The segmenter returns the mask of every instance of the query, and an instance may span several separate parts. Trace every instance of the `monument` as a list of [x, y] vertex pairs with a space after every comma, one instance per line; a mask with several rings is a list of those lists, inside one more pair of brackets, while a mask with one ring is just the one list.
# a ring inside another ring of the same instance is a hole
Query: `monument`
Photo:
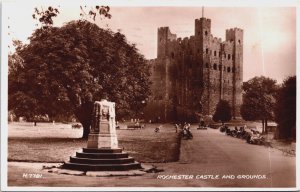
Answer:
[[94, 102], [93, 114], [91, 129], [90, 133], [88, 137], [87, 147], [83, 148], [82, 152], [76, 152], [76, 156], [71, 156], [69, 162], [64, 163], [63, 167], [61, 168], [68, 169], [86, 171], [118, 171], [136, 169], [142, 169], [141, 164], [137, 162], [131, 157], [129, 157], [128, 153], [122, 151], [122, 149], [118, 147], [118, 143], [116, 131], [115, 112], [115, 103], [104, 100]]
[[102, 100], [100, 102], [98, 101], [97, 100], [94, 104], [93, 113], [93, 117], [92, 122], [91, 131], [88, 137], [87, 149], [88, 148], [105, 148], [118, 149], [118, 144], [116, 132], [115, 115], [115, 103], [111, 102], [109, 102], [106, 100]]

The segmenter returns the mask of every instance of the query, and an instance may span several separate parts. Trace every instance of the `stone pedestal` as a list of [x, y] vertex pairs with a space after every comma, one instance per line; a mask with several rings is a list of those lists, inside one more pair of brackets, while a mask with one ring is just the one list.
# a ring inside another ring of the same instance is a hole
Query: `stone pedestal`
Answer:
[[111, 102], [108, 102], [107, 100], [103, 100], [100, 102], [96, 101], [94, 104], [93, 117], [91, 129], [91, 131], [88, 138], [87, 148], [109, 148], [116, 149], [118, 148], [118, 144], [116, 132], [115, 115], [115, 103]]
[[116, 131], [115, 114], [115, 103], [106, 101], [107, 100], [103, 100], [94, 102], [92, 125], [90, 133], [88, 137], [87, 148], [83, 148], [82, 152], [76, 152], [76, 156], [70, 158], [70, 162], [64, 163], [63, 168], [68, 169], [86, 171], [122, 171], [134, 169], [142, 169], [141, 164], [137, 162], [120, 148], [118, 147], [118, 143]]

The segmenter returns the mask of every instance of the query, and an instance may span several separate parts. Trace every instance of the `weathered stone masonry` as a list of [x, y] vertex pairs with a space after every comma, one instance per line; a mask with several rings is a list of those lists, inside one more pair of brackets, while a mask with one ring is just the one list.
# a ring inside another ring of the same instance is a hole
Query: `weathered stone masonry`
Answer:
[[221, 38], [214, 37], [211, 33], [211, 20], [206, 18], [195, 19], [195, 33], [192, 37], [182, 39], [171, 33], [169, 27], [162, 27], [158, 29], [158, 41], [157, 58], [148, 62], [151, 66], [152, 77], [152, 95], [145, 110], [145, 115], [146, 119], [177, 120], [190, 120], [197, 119], [197, 114], [201, 113], [204, 115], [211, 115], [215, 112], [215, 108], [220, 99], [227, 100], [232, 107], [232, 111], [233, 117], [240, 117], [240, 106], [242, 102], [242, 91], [241, 87], [243, 78], [243, 30], [238, 28], [230, 29], [226, 30], [226, 40], [222, 42]]

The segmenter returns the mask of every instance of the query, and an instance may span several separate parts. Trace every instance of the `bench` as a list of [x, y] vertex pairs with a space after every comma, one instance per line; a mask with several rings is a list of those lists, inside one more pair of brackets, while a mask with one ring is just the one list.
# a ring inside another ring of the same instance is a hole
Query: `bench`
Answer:
[[135, 125], [127, 125], [127, 129], [140, 129], [144, 128], [144, 125], [137, 125], [133, 124]]

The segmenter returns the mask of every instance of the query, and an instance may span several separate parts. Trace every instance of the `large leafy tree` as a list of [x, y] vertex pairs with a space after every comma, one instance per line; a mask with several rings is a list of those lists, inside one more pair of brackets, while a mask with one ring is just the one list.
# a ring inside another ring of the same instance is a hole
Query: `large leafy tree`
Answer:
[[109, 30], [100, 29], [97, 25], [84, 20], [79, 20], [70, 22], [61, 27], [56, 27], [48, 26], [44, 28], [37, 29], [30, 38], [30, 43], [17, 48], [16, 53], [21, 59], [22, 63], [16, 65], [10, 70], [9, 77], [9, 109], [13, 110], [17, 116], [24, 116], [29, 119], [41, 115], [47, 115], [51, 118], [63, 115], [68, 116], [74, 114], [83, 125], [84, 129], [83, 137], [87, 137], [89, 132], [91, 114], [93, 101], [106, 97], [111, 101], [116, 102], [116, 108], [118, 117], [134, 115], [140, 111], [150, 92], [149, 85], [149, 69], [143, 56], [139, 54], [135, 46], [128, 43], [124, 35], [119, 32], [115, 33]]
[[278, 94], [276, 99], [275, 112], [275, 120], [278, 124], [278, 138], [287, 139], [296, 139], [296, 76], [292, 76], [284, 80], [282, 87], [278, 90]]
[[243, 103], [241, 107], [241, 114], [243, 119], [252, 121], [255, 120], [261, 120], [262, 124], [263, 132], [266, 132], [267, 122], [274, 118], [274, 112], [275, 96], [277, 88], [276, 81], [267, 77], [262, 76], [258, 77], [255, 77], [246, 82], [244, 82], [242, 87], [244, 92], [243, 97]]
[[221, 121], [223, 125], [224, 122], [226, 122], [230, 121], [232, 117], [232, 113], [231, 112], [232, 110], [230, 105], [228, 101], [224, 100], [220, 100], [216, 107], [216, 110], [213, 116], [213, 120], [216, 121], [214, 122]]

